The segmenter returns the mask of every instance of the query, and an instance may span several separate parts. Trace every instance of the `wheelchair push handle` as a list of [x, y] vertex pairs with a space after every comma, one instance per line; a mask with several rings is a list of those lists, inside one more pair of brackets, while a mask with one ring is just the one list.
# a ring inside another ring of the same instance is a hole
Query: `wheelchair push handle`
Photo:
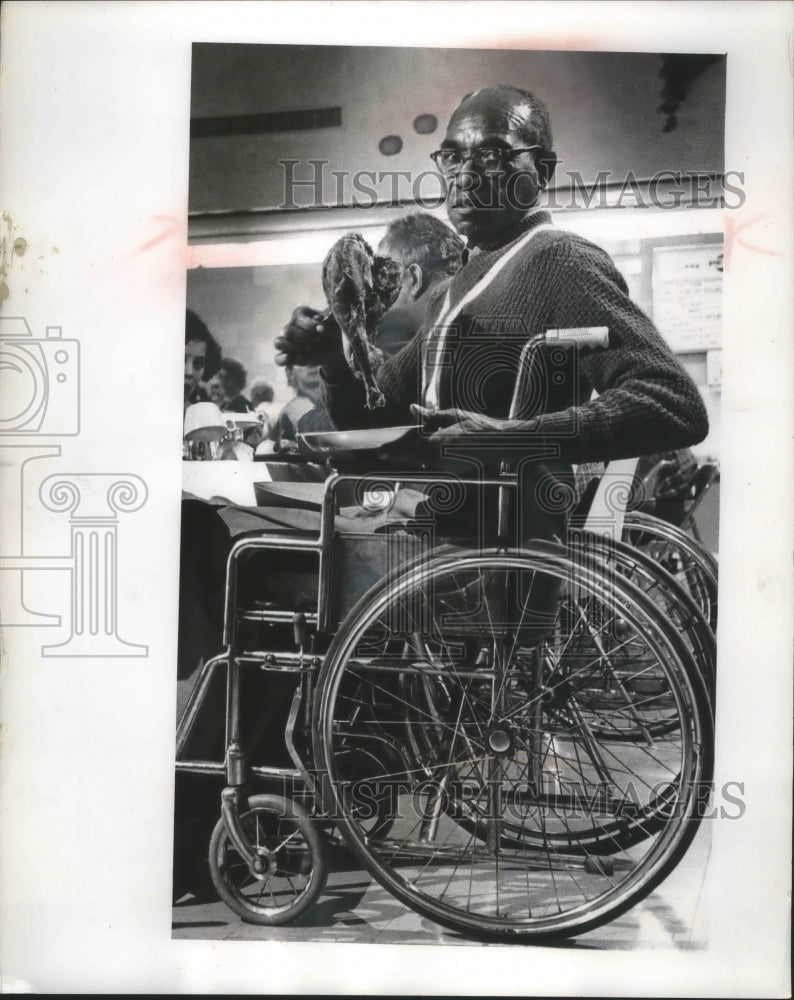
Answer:
[[592, 327], [558, 328], [547, 329], [544, 333], [532, 337], [525, 345], [520, 356], [517, 376], [509, 414], [511, 419], [516, 417], [520, 411], [522, 401], [525, 397], [530, 381], [530, 373], [536, 350], [541, 346], [562, 345], [586, 349], [607, 348], [609, 344], [609, 329], [605, 326], [592, 326]]
[[563, 343], [573, 345], [580, 348], [607, 348], [609, 344], [609, 329], [605, 326], [593, 326], [591, 327], [561, 328], [546, 330], [543, 336], [546, 344], [551, 345]]

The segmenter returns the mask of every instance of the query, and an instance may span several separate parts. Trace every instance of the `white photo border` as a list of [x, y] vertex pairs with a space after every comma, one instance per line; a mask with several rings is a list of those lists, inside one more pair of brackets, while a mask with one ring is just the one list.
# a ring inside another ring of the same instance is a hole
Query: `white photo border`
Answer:
[[[2, 198], [27, 247], [11, 274], [5, 311], [25, 318], [37, 336], [54, 324], [81, 343], [84, 392], [80, 435], [69, 442], [69, 465], [86, 477], [118, 468], [143, 477], [148, 488], [146, 508], [124, 523], [122, 595], [135, 640], [148, 646], [146, 657], [48, 659], [25, 630], [3, 635], [4, 742], [0, 794], [4, 834], [0, 849], [3, 925], [0, 959], [4, 985], [40, 992], [357, 993], [666, 996], [781, 996], [787, 993], [791, 823], [792, 419], [792, 190], [791, 4], [774, 2], [598, 3], [12, 3], [2, 7]], [[727, 52], [726, 168], [745, 172], [746, 203], [731, 215], [724, 291], [720, 628], [717, 781], [743, 780], [747, 810], [740, 823], [716, 823], [704, 898], [710, 917], [710, 946], [702, 953], [589, 952], [580, 949], [291, 944], [171, 940], [170, 899], [182, 412], [176, 394], [184, 326], [191, 45], [194, 41], [487, 47], [673, 52]], [[42, 545], [53, 525], [44, 519]]]

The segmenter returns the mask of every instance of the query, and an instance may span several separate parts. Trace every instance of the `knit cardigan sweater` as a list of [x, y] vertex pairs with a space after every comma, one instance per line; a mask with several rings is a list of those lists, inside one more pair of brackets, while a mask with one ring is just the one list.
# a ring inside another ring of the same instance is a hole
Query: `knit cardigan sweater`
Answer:
[[[440, 409], [454, 407], [502, 418], [508, 416], [521, 348], [528, 338], [551, 328], [607, 326], [611, 340], [608, 350], [542, 348], [529, 381], [530, 390], [521, 411], [527, 429], [556, 444], [558, 457], [570, 463], [603, 462], [689, 446], [703, 440], [709, 430], [706, 412], [698, 390], [645, 314], [629, 299], [625, 282], [606, 252], [577, 235], [553, 228], [538, 231], [477, 297], [464, 308], [447, 331], [439, 393]], [[387, 405], [370, 411], [365, 408], [363, 384], [350, 373], [324, 386], [326, 404], [335, 426], [344, 429], [416, 423], [409, 405], [422, 402], [424, 360], [433, 341], [433, 323], [439, 319], [440, 303], [433, 303], [426, 327], [399, 353], [382, 364], [376, 376]], [[497, 246], [479, 248], [450, 283], [450, 302], [453, 307], [528, 230], [551, 220], [546, 212], [535, 212]]]

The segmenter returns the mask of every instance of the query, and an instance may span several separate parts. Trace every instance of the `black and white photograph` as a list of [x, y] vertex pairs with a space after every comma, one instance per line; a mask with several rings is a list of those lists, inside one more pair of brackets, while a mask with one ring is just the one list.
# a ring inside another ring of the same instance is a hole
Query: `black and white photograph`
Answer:
[[2, 35], [4, 143], [0, 346], [2, 493], [1, 597], [3, 709], [2, 984], [5, 991], [785, 996], [788, 986], [791, 811], [791, 270], [790, 4], [414, 3], [87, 4], [6, 4]]
[[192, 67], [180, 627], [180, 694], [175, 816], [174, 935], [404, 943], [581, 939], [591, 947], [706, 947], [698, 890], [708, 858], [711, 808], [742, 810], [732, 787], [712, 796], [718, 583], [721, 315], [725, 204], [743, 198], [724, 167], [725, 56], [716, 55], [194, 44]]

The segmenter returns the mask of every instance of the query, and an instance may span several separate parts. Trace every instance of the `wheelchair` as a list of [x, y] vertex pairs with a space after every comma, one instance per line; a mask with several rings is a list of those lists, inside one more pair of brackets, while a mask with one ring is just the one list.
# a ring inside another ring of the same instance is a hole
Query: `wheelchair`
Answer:
[[[324, 889], [332, 845], [343, 845], [389, 894], [424, 917], [471, 938], [508, 942], [546, 941], [581, 934], [616, 918], [652, 892], [682, 859], [708, 809], [713, 772], [714, 637], [702, 609], [682, 582], [640, 549], [581, 530], [556, 539], [516, 542], [505, 512], [522, 508], [522, 477], [504, 466], [498, 474], [468, 478], [424, 470], [368, 473], [339, 469], [325, 482], [318, 530], [268, 530], [236, 541], [228, 557], [223, 652], [203, 666], [177, 733], [177, 769], [222, 780], [221, 813], [209, 841], [209, 868], [216, 893], [243, 920], [272, 927], [304, 914]], [[189, 736], [209, 689], [225, 682], [225, 729], [222, 760], [192, 757]], [[475, 490], [497, 526], [477, 539], [437, 540], [433, 520], [454, 510], [464, 491]], [[255, 690], [262, 679], [278, 680], [285, 695], [284, 720], [267, 761], [248, 733], [266, 699]], [[383, 521], [376, 531], [362, 531], [343, 511], [376, 506], [388, 510], [406, 487], [425, 497], [425, 515]]]
[[663, 568], [674, 575], [697, 603], [714, 631], [717, 624], [717, 562], [703, 543], [695, 516], [709, 490], [719, 478], [719, 467], [713, 462], [702, 463], [684, 480], [673, 495], [660, 499], [657, 495], [660, 478], [667, 472], [676, 470], [677, 462], [665, 459], [656, 464], [641, 481], [635, 484], [638, 489], [638, 502], [626, 517], [624, 540], [648, 553]]
[[623, 536], [627, 543], [645, 552], [665, 571], [675, 577], [696, 603], [708, 622], [712, 631], [716, 631], [718, 616], [718, 567], [714, 556], [697, 540], [688, 534], [681, 528], [651, 514], [638, 510], [626, 513]]
[[[714, 639], [698, 607], [676, 581], [639, 550], [582, 533], [565, 541], [481, 549], [433, 543], [423, 532], [352, 533], [337, 526], [341, 496], [392, 493], [406, 484], [441, 493], [442, 506], [455, 485], [430, 474], [402, 473], [395, 477], [336, 474], [326, 483], [319, 534], [268, 532], [238, 541], [229, 556], [223, 653], [205, 666], [180, 728], [182, 747], [213, 675], [226, 673], [226, 748], [223, 762], [180, 759], [178, 768], [225, 775], [221, 811], [208, 848], [211, 877], [221, 899], [245, 920], [266, 925], [284, 924], [304, 913], [325, 887], [328, 843], [342, 842], [389, 893], [420, 914], [471, 937], [528, 942], [583, 933], [623, 913], [655, 888], [682, 858], [707, 807], [713, 764]], [[293, 687], [282, 738], [288, 760], [253, 764], [244, 746], [245, 680], [251, 673], [291, 677]], [[242, 600], [244, 567], [265, 552], [280, 574], [279, 600]], [[508, 474], [485, 484], [502, 493], [519, 489]]]

